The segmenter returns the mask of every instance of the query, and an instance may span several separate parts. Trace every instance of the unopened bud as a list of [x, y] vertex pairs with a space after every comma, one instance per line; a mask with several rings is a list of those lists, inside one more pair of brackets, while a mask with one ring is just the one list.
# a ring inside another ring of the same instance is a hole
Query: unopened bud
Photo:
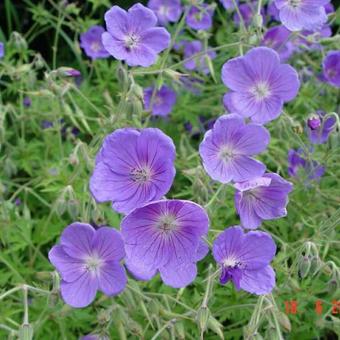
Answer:
[[211, 330], [216, 334], [222, 339], [224, 339], [223, 330], [222, 332], [223, 327], [214, 317], [210, 316], [208, 321], [208, 325], [207, 325], [210, 330]]
[[26, 50], [27, 48], [27, 43], [24, 37], [19, 33], [14, 31], [15, 32], [12, 32], [10, 39], [13, 43], [14, 47], [15, 47], [19, 50]]
[[298, 265], [299, 274], [301, 278], [305, 278], [308, 274], [310, 270], [311, 266], [311, 261], [309, 256], [301, 256], [299, 260]]
[[319, 128], [321, 125], [321, 121], [319, 116], [315, 115], [311, 116], [311, 117], [307, 119], [307, 125], [311, 130], [315, 130]]
[[134, 96], [139, 100], [142, 102], [144, 101], [144, 92], [142, 87], [137, 84], [132, 84], [130, 88], [130, 94]]
[[256, 28], [261, 28], [263, 25], [263, 18], [261, 14], [257, 14], [255, 15], [254, 15], [253, 19], [253, 23]]
[[279, 311], [276, 313], [277, 319], [282, 327], [283, 327], [285, 331], [290, 332], [291, 332], [291, 325], [290, 321], [288, 317], [285, 313]]
[[24, 324], [20, 327], [18, 336], [19, 340], [29, 340], [33, 339], [33, 327], [29, 324]]
[[117, 66], [116, 72], [116, 76], [118, 80], [119, 85], [121, 86], [123, 91], [126, 91], [128, 88], [129, 84], [129, 80], [128, 75], [126, 70], [121, 63]]
[[209, 309], [210, 308], [201, 306], [198, 311], [197, 314], [196, 320], [202, 335], [205, 331], [206, 331], [209, 319], [211, 314]]

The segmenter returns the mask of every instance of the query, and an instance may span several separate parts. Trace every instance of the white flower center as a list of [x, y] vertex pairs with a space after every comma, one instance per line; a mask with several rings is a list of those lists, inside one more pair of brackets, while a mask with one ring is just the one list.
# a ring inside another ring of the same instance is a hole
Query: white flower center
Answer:
[[228, 267], [231, 268], [235, 267], [238, 263], [235, 258], [227, 258], [225, 259], [224, 259], [222, 263], [224, 267]]
[[145, 167], [133, 169], [130, 173], [131, 176], [133, 181], [141, 184], [150, 181], [151, 177], [152, 177], [152, 173], [151, 169], [147, 166], [143, 166]]
[[234, 157], [233, 151], [232, 150], [229, 146], [225, 145], [221, 147], [218, 154], [218, 158], [223, 161], [227, 162]]
[[168, 14], [169, 10], [170, 9], [166, 6], [162, 5], [159, 7], [159, 14], [165, 16]]
[[91, 50], [95, 52], [96, 52], [100, 51], [101, 47], [99, 43], [97, 42], [93, 42], [91, 45]]
[[268, 98], [271, 94], [270, 88], [268, 84], [265, 82], [261, 82], [263, 81], [259, 82], [249, 90], [255, 96], [256, 100], [262, 100]]
[[157, 229], [167, 234], [172, 231], [176, 230], [178, 226], [178, 223], [175, 216], [173, 214], [167, 213], [160, 216], [160, 217], [157, 224]]
[[140, 40], [140, 37], [134, 34], [135, 33], [131, 33], [127, 35], [124, 40], [125, 44], [125, 46], [127, 49], [131, 49], [135, 48], [138, 44]]
[[97, 254], [93, 254], [85, 259], [85, 266], [86, 270], [92, 273], [98, 272], [98, 271], [102, 266], [104, 262]]

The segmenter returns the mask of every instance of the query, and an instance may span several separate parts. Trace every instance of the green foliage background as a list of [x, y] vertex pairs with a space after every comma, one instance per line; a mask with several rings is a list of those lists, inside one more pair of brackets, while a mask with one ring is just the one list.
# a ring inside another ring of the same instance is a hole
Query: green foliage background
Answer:
[[[6, 56], [0, 63], [0, 338], [41, 339], [74, 339], [92, 332], [102, 332], [114, 339], [199, 339], [200, 325], [206, 328], [204, 339], [301, 339], [337, 338], [340, 334], [339, 316], [332, 314], [332, 301], [339, 300], [339, 180], [339, 133], [334, 132], [327, 144], [315, 146], [314, 159], [326, 166], [326, 172], [319, 183], [306, 184], [306, 178], [290, 179], [294, 184], [286, 218], [264, 222], [262, 229], [271, 233], [278, 246], [278, 252], [273, 264], [277, 277], [277, 286], [271, 295], [260, 297], [236, 291], [232, 285], [220, 286], [214, 273], [217, 269], [211, 254], [199, 263], [199, 275], [193, 284], [184, 289], [177, 290], [164, 286], [158, 276], [150, 282], [138, 282], [130, 278], [127, 289], [118, 297], [108, 298], [100, 294], [89, 308], [77, 310], [64, 305], [58, 295], [58, 279], [47, 259], [48, 250], [56, 243], [63, 228], [75, 220], [119, 227], [121, 216], [112, 211], [109, 204], [97, 205], [89, 193], [88, 184], [96, 153], [105, 135], [123, 126], [157, 126], [174, 139], [177, 148], [176, 179], [167, 197], [193, 200], [207, 208], [211, 221], [209, 243], [225, 228], [239, 223], [234, 207], [232, 188], [212, 182], [203, 171], [197, 150], [204, 129], [198, 117], [213, 119], [224, 113], [221, 99], [226, 90], [220, 79], [221, 66], [225, 61], [258, 44], [262, 30], [251, 26], [247, 32], [238, 31], [222, 7], [217, 7], [212, 34], [202, 33], [198, 38], [217, 48], [217, 58], [210, 64], [211, 76], [196, 75], [201, 81], [198, 95], [185, 90], [179, 81], [177, 72], [186, 73], [180, 55], [165, 52], [151, 69], [127, 69], [113, 59], [91, 61], [79, 50], [79, 34], [95, 23], [103, 24], [103, 12], [115, 3], [108, 0], [95, 0], [65, 4], [55, 1], [18, 1], [5, 0], [2, 5], [0, 41], [6, 41]], [[285, 108], [285, 112], [268, 126], [272, 137], [269, 149], [259, 157], [270, 169], [287, 179], [287, 153], [290, 148], [310, 149], [304, 131], [304, 123], [309, 114], [320, 108], [328, 112], [339, 112], [340, 91], [319, 81], [315, 77], [321, 70], [321, 61], [327, 51], [340, 48], [340, 36], [335, 31], [333, 37], [322, 41], [323, 50], [306, 51], [294, 56], [290, 62], [299, 72], [303, 81], [299, 96]], [[131, 78], [140, 86], [170, 84], [177, 90], [178, 99], [169, 120], [153, 119], [142, 109], [138, 85], [131, 86]], [[62, 77], [62, 66], [78, 68], [84, 77], [79, 89], [71, 78]], [[298, 300], [298, 314], [284, 315], [287, 300]], [[183, 23], [169, 27], [172, 37], [177, 37]], [[315, 300], [321, 300], [323, 308], [321, 316], [315, 312]], [[187, 29], [183, 36], [193, 40], [198, 34]], [[339, 11], [330, 18], [336, 28], [339, 23]], [[23, 105], [25, 95], [33, 100], [29, 109]], [[53, 127], [42, 129], [42, 121], [52, 121]], [[184, 126], [189, 121], [193, 126], [193, 133], [189, 133]], [[71, 131], [75, 126], [81, 131], [76, 137]], [[129, 7], [128, 1], [121, 1], [122, 6]], [[16, 206], [16, 199], [21, 199], [21, 204]], [[29, 311], [25, 315], [25, 300]], [[36, 47], [44, 56], [37, 54]]]

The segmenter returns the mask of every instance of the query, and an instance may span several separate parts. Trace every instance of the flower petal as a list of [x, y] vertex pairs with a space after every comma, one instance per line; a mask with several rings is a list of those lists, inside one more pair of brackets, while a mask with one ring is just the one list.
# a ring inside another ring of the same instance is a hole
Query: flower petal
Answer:
[[268, 294], [272, 291], [275, 286], [275, 273], [271, 266], [267, 266], [258, 270], [245, 270], [243, 271], [240, 283], [240, 288], [253, 294], [260, 295]]
[[197, 267], [195, 263], [187, 263], [176, 267], [170, 266], [165, 266], [159, 269], [161, 278], [165, 284], [174, 288], [181, 288], [185, 287], [194, 281], [197, 275]]
[[98, 276], [98, 282], [99, 288], [104, 294], [109, 296], [116, 295], [123, 291], [125, 287], [127, 282], [127, 278], [126, 273], [123, 266], [119, 262], [113, 261], [107, 261], [100, 269]]

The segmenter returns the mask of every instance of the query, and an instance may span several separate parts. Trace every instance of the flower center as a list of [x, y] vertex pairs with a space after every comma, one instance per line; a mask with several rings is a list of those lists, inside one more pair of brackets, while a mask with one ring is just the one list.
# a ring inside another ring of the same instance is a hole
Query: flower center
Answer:
[[95, 52], [99, 52], [101, 48], [100, 44], [97, 42], [93, 42], [91, 45], [91, 50]]
[[270, 89], [267, 83], [265, 82], [258, 82], [255, 86], [251, 88], [250, 92], [254, 95], [257, 100], [260, 100], [268, 98], [270, 95], [271, 94]]
[[85, 259], [85, 266], [86, 270], [92, 273], [96, 272], [100, 269], [103, 264], [103, 261], [98, 255], [94, 254]]
[[224, 259], [222, 263], [223, 267], [232, 268], [236, 267], [239, 263], [240, 264], [236, 259], [232, 258], [228, 258]]
[[159, 7], [159, 14], [165, 16], [168, 14], [169, 10], [170, 9], [166, 6], [163, 5]]
[[132, 178], [133, 181], [141, 184], [144, 183], [148, 182], [151, 178], [152, 176], [151, 169], [148, 167], [146, 166], [142, 168], [133, 169], [130, 174]]
[[316, 130], [317, 129], [321, 126], [321, 122], [320, 118], [315, 116], [316, 117], [312, 117], [308, 119], [307, 123], [308, 127], [312, 130]]
[[130, 50], [131, 49], [135, 48], [138, 44], [140, 39], [141, 38], [133, 33], [131, 33], [126, 36], [124, 41], [125, 43], [125, 47]]
[[301, 0], [288, 0], [289, 5], [294, 8], [298, 8], [300, 6], [301, 2]]
[[230, 147], [226, 145], [225, 145], [221, 147], [219, 152], [218, 155], [219, 159], [226, 162], [233, 158], [234, 156], [234, 155]]
[[166, 234], [172, 231], [177, 229], [178, 225], [176, 218], [177, 217], [172, 214], [165, 214], [161, 216], [160, 217], [157, 224], [157, 228], [164, 233], [166, 233]]

